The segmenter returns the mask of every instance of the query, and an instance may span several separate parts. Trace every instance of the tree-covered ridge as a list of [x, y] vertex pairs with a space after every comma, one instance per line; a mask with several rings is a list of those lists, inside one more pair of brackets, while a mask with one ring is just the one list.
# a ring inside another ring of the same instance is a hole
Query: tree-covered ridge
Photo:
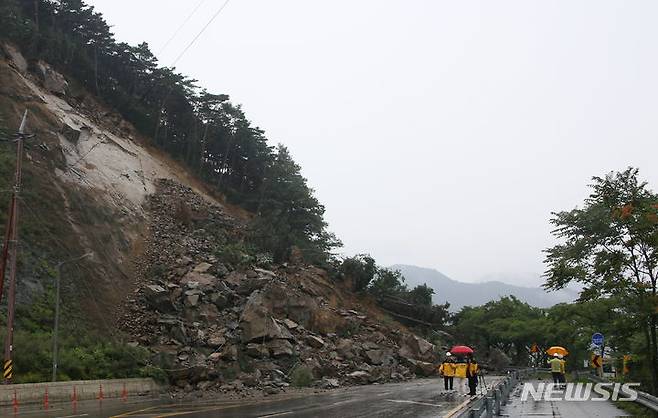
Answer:
[[309, 262], [324, 262], [333, 248], [341, 244], [326, 228], [323, 205], [319, 203], [286, 148], [269, 146], [264, 131], [252, 125], [239, 105], [233, 105], [226, 94], [212, 94], [199, 87], [196, 82], [170, 68], [161, 66], [145, 42], [135, 47], [116, 40], [103, 16], [81, 0], [3, 0], [0, 6], [0, 38], [17, 44], [29, 59], [46, 61], [74, 79], [118, 111], [146, 136], [150, 136], [157, 146], [184, 163], [197, 176], [226, 195], [230, 200], [259, 215], [253, 226], [252, 242], [261, 250], [270, 252], [278, 262], [287, 258], [292, 246], [297, 246]]

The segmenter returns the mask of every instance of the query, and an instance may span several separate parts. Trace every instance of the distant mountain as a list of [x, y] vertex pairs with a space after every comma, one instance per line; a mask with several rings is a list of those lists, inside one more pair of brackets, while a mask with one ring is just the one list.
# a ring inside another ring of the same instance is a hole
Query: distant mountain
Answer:
[[425, 283], [434, 289], [435, 293], [433, 297], [434, 303], [441, 304], [449, 302], [451, 311], [456, 311], [465, 306], [478, 306], [501, 297], [512, 295], [533, 306], [540, 307], [549, 307], [562, 302], [572, 302], [578, 297], [577, 292], [567, 289], [554, 292], [547, 292], [539, 287], [526, 287], [512, 285], [498, 281], [490, 281], [479, 283], [467, 283], [454, 280], [435, 269], [425, 268], [409, 265], [398, 264], [390, 267], [401, 271], [405, 277], [407, 286], [412, 287]]

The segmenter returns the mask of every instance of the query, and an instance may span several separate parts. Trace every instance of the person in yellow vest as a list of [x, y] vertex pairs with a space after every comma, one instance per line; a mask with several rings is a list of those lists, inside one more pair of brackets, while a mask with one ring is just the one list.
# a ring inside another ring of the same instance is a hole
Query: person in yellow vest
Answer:
[[455, 365], [454, 360], [450, 352], [446, 352], [446, 358], [439, 368], [439, 373], [444, 379], [444, 387], [446, 391], [453, 390], [453, 386], [455, 371]]
[[548, 362], [551, 370], [551, 374], [553, 379], [553, 384], [560, 384], [562, 379], [563, 362], [559, 357], [559, 354], [554, 354], [552, 359]]
[[468, 381], [469, 391], [469, 396], [476, 396], [476, 391], [478, 380], [479, 367], [476, 361], [471, 357], [467, 358], [466, 376]]
[[564, 360], [562, 355], [559, 355], [560, 365], [560, 382], [563, 386], [561, 387], [566, 388], [566, 361]]
[[454, 376], [458, 379], [456, 385], [456, 390], [459, 395], [466, 395], [466, 388], [465, 383], [467, 376], [467, 368], [468, 366], [465, 359], [460, 357], [455, 364], [455, 374]]

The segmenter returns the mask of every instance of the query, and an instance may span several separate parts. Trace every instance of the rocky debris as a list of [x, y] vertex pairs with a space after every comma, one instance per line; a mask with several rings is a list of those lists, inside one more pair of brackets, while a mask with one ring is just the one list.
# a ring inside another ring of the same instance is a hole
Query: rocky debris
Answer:
[[434, 345], [423, 339], [413, 334], [409, 334], [403, 339], [399, 353], [401, 357], [416, 359], [420, 359], [426, 361], [431, 361], [435, 359]]
[[288, 330], [277, 323], [263, 304], [263, 298], [262, 293], [255, 291], [249, 298], [244, 309], [240, 322], [240, 326], [242, 330], [242, 341], [246, 343], [258, 339], [292, 339], [292, 336]]
[[405, 380], [430, 373], [434, 354], [432, 344], [403, 330], [380, 323], [364, 310], [342, 305], [344, 297], [324, 271], [312, 266], [293, 266], [236, 268], [218, 257], [226, 243], [238, 240], [242, 229], [241, 224], [190, 190], [170, 180], [159, 180], [157, 192], [148, 198], [147, 207], [150, 218], [144, 263], [138, 267], [142, 277], [140, 286], [126, 303], [121, 324], [123, 330], [165, 362], [172, 385], [185, 393], [199, 391], [242, 393], [257, 389], [268, 395], [288, 390], [293, 370], [301, 365], [311, 372], [314, 388], [332, 388], [348, 385]]
[[308, 337], [307, 335], [306, 341], [308, 345], [314, 348], [322, 348], [326, 345], [323, 339], [319, 337], [313, 335], [309, 335]]
[[63, 75], [54, 70], [50, 65], [42, 61], [38, 61], [36, 65], [37, 73], [43, 83], [44, 87], [51, 92], [56, 94], [63, 95], [67, 94], [68, 84]]
[[268, 346], [264, 345], [265, 344], [248, 343], [245, 350], [246, 354], [254, 358], [268, 358], [270, 354]]
[[299, 327], [299, 324], [287, 318], [284, 318], [282, 322], [289, 330], [293, 330]]
[[376, 365], [381, 365], [383, 364], [388, 365], [393, 363], [393, 357], [389, 350], [375, 349], [372, 350], [367, 350], [364, 354], [369, 364]]
[[175, 309], [170, 299], [170, 295], [168, 291], [161, 286], [157, 285], [148, 285], [144, 287], [144, 296], [148, 304], [153, 308], [161, 312], [173, 312]]
[[327, 389], [331, 389], [340, 387], [340, 385], [338, 379], [333, 379], [324, 377], [321, 382], [319, 386], [322, 388]]
[[21, 74], [26, 74], [28, 70], [28, 64], [26, 60], [19, 50], [15, 47], [7, 43], [2, 43], [0, 46], [11, 63]]
[[217, 282], [217, 278], [209, 274], [203, 273], [193, 270], [185, 275], [180, 281], [180, 285], [185, 285], [191, 288], [199, 288], [207, 290], [212, 289]]
[[80, 138], [81, 132], [81, 131], [65, 123], [65, 125], [64, 123], [60, 132], [68, 141], [74, 144], [77, 144]]
[[276, 339], [266, 343], [267, 347], [270, 351], [270, 353], [273, 357], [290, 356], [293, 354], [293, 349], [292, 345], [288, 340], [282, 339]]
[[352, 381], [363, 384], [368, 383], [371, 377], [371, 376], [368, 372], [360, 370], [347, 374], [347, 377], [351, 379]]

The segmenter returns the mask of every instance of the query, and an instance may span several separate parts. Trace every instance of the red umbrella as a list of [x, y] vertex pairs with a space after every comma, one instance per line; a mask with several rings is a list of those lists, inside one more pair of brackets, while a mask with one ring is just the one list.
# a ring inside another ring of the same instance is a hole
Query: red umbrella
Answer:
[[466, 355], [473, 354], [474, 350], [471, 348], [467, 346], [461, 345], [457, 345], [459, 346], [453, 346], [450, 351], [452, 354], [457, 355]]

